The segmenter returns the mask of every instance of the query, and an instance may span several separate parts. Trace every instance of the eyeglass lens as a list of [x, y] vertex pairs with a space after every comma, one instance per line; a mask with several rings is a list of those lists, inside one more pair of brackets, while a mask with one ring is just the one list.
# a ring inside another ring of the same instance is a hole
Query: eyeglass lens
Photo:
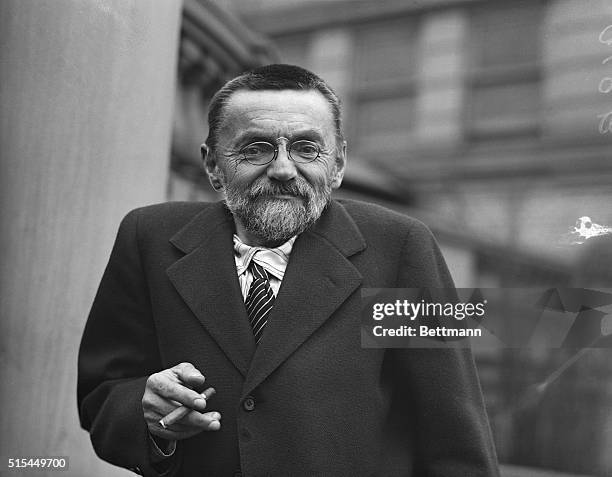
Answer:
[[[241, 153], [248, 162], [255, 165], [262, 165], [271, 162], [275, 157], [278, 149], [272, 144], [265, 142], [257, 142], [248, 145], [241, 150]], [[307, 163], [316, 159], [320, 152], [319, 145], [310, 141], [301, 140], [290, 143], [288, 152], [291, 159], [299, 163]]]

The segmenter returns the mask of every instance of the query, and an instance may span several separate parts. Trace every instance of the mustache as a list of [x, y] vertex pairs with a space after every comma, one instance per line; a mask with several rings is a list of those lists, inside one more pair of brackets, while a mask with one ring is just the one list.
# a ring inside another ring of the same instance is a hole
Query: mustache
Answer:
[[297, 180], [289, 183], [274, 183], [262, 181], [257, 183], [250, 188], [248, 192], [248, 196], [254, 199], [263, 196], [286, 195], [290, 195], [307, 198], [312, 194], [312, 188], [304, 181]]

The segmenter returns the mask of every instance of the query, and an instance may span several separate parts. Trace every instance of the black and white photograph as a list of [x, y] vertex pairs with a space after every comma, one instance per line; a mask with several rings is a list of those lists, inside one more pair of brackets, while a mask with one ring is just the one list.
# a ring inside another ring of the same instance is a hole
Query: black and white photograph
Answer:
[[0, 0], [0, 476], [183, 477], [610, 477], [612, 471], [612, 0]]

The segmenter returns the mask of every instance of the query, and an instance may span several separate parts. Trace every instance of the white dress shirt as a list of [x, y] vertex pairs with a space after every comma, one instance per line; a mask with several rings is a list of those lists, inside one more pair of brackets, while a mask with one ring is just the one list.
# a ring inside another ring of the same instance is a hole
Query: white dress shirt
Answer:
[[297, 236], [293, 237], [278, 247], [272, 249], [258, 246], [254, 247], [244, 244], [235, 233], [233, 237], [234, 242], [235, 258], [236, 267], [242, 294], [245, 301], [250, 287], [253, 280], [253, 276], [249, 268], [251, 260], [261, 266], [269, 273], [270, 279], [270, 286], [275, 296], [277, 296], [288, 262], [292, 248]]

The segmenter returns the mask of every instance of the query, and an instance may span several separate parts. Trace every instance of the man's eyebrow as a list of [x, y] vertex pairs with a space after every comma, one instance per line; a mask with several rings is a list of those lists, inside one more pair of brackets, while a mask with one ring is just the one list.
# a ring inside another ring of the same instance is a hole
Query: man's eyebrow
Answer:
[[244, 131], [238, 135], [234, 141], [234, 144], [238, 146], [243, 146], [255, 142], [265, 141], [266, 142], [273, 142], [274, 136], [270, 134], [263, 131]]
[[323, 137], [320, 131], [312, 129], [308, 129], [304, 130], [299, 130], [294, 132], [288, 139], [293, 140], [303, 139], [310, 140], [314, 142], [323, 142]]
[[[281, 136], [266, 130], [258, 129], [247, 129], [239, 134], [234, 141], [237, 144], [246, 144], [250, 142], [260, 141], [275, 142], [277, 138]], [[317, 129], [305, 129], [303, 130], [297, 130], [286, 136], [289, 141], [291, 141], [303, 139], [315, 142], [323, 142], [323, 136]]]

